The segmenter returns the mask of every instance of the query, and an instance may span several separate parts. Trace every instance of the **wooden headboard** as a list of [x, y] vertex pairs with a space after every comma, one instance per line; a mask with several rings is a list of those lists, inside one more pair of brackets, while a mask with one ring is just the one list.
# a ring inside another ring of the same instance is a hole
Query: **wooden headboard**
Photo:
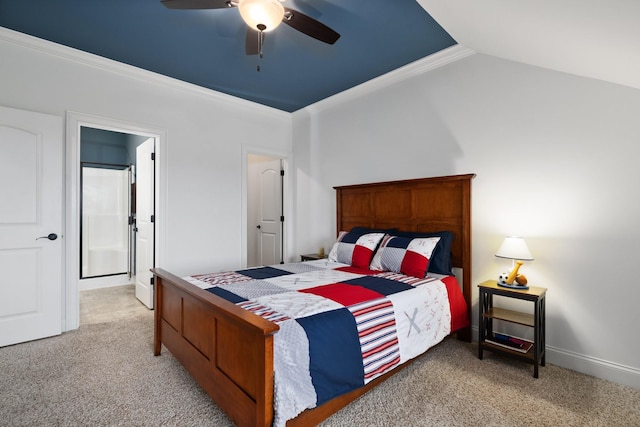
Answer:
[[[337, 199], [337, 231], [348, 230], [355, 226], [383, 229], [395, 228], [401, 231], [429, 232], [446, 230], [454, 233], [455, 237], [452, 247], [452, 265], [462, 269], [462, 288], [467, 302], [469, 318], [471, 313], [471, 181], [476, 174], [459, 175], [334, 187]], [[468, 341], [471, 337], [470, 330], [465, 332], [469, 334]]]

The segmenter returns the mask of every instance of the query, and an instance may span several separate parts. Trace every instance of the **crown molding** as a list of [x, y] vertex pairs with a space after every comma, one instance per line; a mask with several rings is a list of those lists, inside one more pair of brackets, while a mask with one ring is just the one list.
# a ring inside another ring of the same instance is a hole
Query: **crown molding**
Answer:
[[420, 75], [470, 56], [477, 53], [473, 50], [464, 46], [457, 44], [418, 60], [354, 87], [322, 100], [308, 106], [298, 111], [317, 112], [328, 109], [339, 104], [344, 103], [369, 93], [374, 92]]
[[181, 90], [222, 102], [235, 104], [240, 108], [259, 110], [261, 114], [273, 114], [281, 117], [285, 115], [289, 117], [290, 113], [217, 91], [186, 82], [150, 71], [66, 46], [12, 30], [0, 27], [0, 42], [4, 42], [50, 55], [82, 65], [97, 68], [103, 71], [111, 72], [126, 77], [157, 85]]
[[[131, 78], [165, 87], [175, 88], [222, 102], [234, 104], [241, 108], [248, 108], [258, 110], [263, 114], [268, 113], [280, 116], [293, 114], [281, 110], [176, 79], [66, 46], [4, 28], [0, 27], [0, 40], [21, 47], [34, 50], [82, 65], [96, 68]], [[324, 110], [371, 92], [385, 88], [475, 54], [474, 50], [461, 45], [457, 44], [354, 87], [296, 111], [303, 111], [312, 112]]]

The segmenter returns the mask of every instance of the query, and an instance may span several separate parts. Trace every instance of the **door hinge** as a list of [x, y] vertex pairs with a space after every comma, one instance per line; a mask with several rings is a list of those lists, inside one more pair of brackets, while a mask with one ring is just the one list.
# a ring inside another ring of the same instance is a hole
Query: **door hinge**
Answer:
[[285, 173], [284, 169], [281, 169], [280, 174], [280, 176], [284, 176], [285, 174]]
[[151, 160], [154, 161], [155, 159], [155, 153], [154, 152], [150, 153], [151, 155]]
[[151, 215], [150, 222], [154, 223], [155, 221], [155, 215]]
[[150, 280], [150, 285], [152, 286], [154, 285], [155, 277], [151, 277]]
[[281, 216], [280, 219], [281, 222], [284, 222], [285, 218], [284, 216]]

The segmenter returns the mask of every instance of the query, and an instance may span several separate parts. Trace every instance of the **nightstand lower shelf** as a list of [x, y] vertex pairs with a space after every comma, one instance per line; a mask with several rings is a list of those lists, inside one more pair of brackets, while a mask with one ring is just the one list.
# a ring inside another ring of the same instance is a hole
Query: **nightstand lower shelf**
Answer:
[[495, 352], [508, 354], [510, 356], [532, 363], [534, 362], [534, 349], [532, 345], [526, 352], [524, 352], [502, 346], [489, 341], [486, 339], [481, 343], [483, 349]]

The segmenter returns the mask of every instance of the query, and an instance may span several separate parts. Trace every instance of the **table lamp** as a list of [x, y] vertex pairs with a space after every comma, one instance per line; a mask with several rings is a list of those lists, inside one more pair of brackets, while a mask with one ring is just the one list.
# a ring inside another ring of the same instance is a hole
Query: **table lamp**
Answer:
[[503, 242], [494, 256], [513, 260], [512, 261], [512, 270], [508, 273], [503, 273], [499, 276], [498, 285], [506, 287], [521, 289], [528, 289], [526, 277], [518, 274], [518, 270], [523, 263], [522, 261], [531, 261], [534, 259], [524, 239], [520, 237], [507, 237]]

